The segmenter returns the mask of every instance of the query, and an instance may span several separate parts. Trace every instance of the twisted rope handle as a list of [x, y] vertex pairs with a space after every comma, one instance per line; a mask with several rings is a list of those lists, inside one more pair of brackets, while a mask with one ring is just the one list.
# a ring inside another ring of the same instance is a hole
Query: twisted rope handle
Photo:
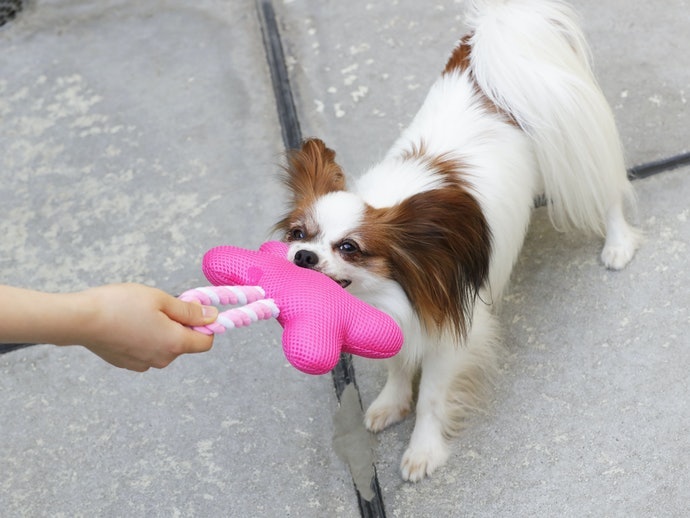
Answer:
[[188, 302], [198, 302], [205, 305], [231, 305], [241, 304], [241, 307], [230, 309], [220, 313], [216, 321], [205, 326], [198, 326], [193, 329], [207, 335], [223, 333], [226, 329], [230, 329], [248, 326], [253, 322], [277, 317], [280, 311], [272, 299], [264, 299], [266, 293], [260, 286], [209, 286], [192, 289], [180, 294], [179, 299]]

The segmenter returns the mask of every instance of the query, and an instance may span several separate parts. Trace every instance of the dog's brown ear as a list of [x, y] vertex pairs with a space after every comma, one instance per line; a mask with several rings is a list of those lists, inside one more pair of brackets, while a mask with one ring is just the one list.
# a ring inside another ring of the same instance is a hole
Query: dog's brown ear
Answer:
[[397, 205], [385, 208], [369, 208], [366, 221], [370, 226], [368, 233], [368, 254], [386, 258], [390, 265], [390, 276], [401, 285], [428, 332], [440, 331], [447, 327], [459, 338], [465, 338], [470, 327], [474, 303], [481, 287], [487, 280], [491, 254], [492, 234], [479, 204], [464, 181], [457, 180], [441, 189], [431, 190], [416, 194]]
[[312, 202], [315, 198], [331, 192], [345, 189], [345, 177], [341, 168], [335, 161], [335, 152], [324, 144], [320, 139], [311, 138], [303, 141], [301, 149], [290, 151], [287, 156], [287, 164], [285, 168], [284, 182], [293, 194], [293, 204]]

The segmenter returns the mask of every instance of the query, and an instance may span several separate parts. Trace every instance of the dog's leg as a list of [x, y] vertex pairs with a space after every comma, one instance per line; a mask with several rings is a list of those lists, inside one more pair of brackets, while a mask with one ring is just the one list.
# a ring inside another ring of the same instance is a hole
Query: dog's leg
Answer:
[[409, 446], [402, 458], [401, 471], [404, 479], [415, 482], [421, 480], [446, 462], [448, 455], [448, 447], [444, 432], [445, 423], [448, 418], [447, 397], [459, 368], [458, 363], [462, 361], [464, 347], [452, 347], [441, 346], [425, 354], [422, 367], [422, 373], [416, 410], [416, 420]]
[[607, 215], [606, 238], [605, 245], [601, 254], [601, 258], [604, 265], [608, 268], [616, 270], [623, 269], [632, 258], [640, 242], [640, 234], [638, 230], [630, 226], [625, 219], [623, 212], [622, 203], [616, 203], [609, 208]]
[[467, 423], [467, 418], [472, 412], [483, 408], [490, 384], [498, 371], [501, 346], [495, 317], [483, 303], [478, 303], [475, 307], [471, 331], [466, 343], [460, 345], [452, 337], [446, 337], [438, 344], [425, 352], [422, 362], [422, 372], [416, 409], [416, 422], [409, 446], [402, 458], [401, 470], [403, 479], [416, 482], [431, 474], [446, 462], [449, 454], [448, 439], [459, 434]]
[[379, 395], [369, 407], [365, 416], [365, 425], [371, 432], [378, 432], [393, 424], [402, 420], [410, 413], [412, 398], [412, 381], [414, 373], [410, 368], [406, 366], [399, 355], [387, 361], [388, 375], [386, 383]]

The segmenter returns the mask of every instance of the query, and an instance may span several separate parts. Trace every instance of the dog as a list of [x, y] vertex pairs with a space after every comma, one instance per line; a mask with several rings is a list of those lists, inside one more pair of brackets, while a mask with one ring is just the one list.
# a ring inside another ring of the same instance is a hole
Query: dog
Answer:
[[406, 337], [401, 353], [387, 362], [388, 375], [384, 388], [365, 413], [365, 425], [375, 433], [399, 421], [413, 410], [413, 381], [420, 370], [415, 426], [400, 466], [403, 479], [418, 482], [447, 462], [450, 439], [461, 431], [471, 410], [480, 408], [497, 367], [501, 346], [495, 312], [523, 243], [536, 197], [545, 196], [551, 221], [558, 230], [584, 229], [605, 238], [601, 259], [605, 268], [621, 270], [632, 258], [640, 242], [640, 233], [625, 220], [624, 209], [635, 202], [612, 112], [599, 87], [590, 66], [589, 49], [571, 6], [557, 0], [476, 0], [468, 10], [469, 33], [460, 39], [415, 117], [382, 160], [346, 188], [346, 178], [331, 149], [313, 137], [288, 154], [283, 178], [291, 197], [286, 216], [275, 225], [289, 244], [288, 258], [299, 266], [323, 272], [355, 295], [395, 317]]

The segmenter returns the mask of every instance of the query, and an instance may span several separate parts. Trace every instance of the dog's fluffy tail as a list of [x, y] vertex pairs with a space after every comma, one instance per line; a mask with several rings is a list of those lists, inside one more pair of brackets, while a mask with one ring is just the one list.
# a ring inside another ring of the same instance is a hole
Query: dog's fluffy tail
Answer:
[[470, 11], [471, 41], [471, 66], [477, 83], [492, 102], [511, 115], [535, 143], [535, 151], [542, 174], [552, 222], [559, 229], [577, 228], [588, 229], [604, 234], [607, 209], [624, 198], [632, 198], [632, 190], [626, 173], [621, 145], [612, 112], [592, 73], [588, 47], [575, 15], [568, 5], [556, 0], [475, 0]]

